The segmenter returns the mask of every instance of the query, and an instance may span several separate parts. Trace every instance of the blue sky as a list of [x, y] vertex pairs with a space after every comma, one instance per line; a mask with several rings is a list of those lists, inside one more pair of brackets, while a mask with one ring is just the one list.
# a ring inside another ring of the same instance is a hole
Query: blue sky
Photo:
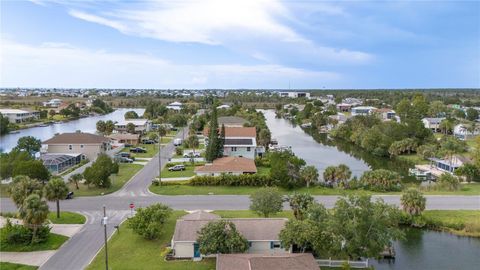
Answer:
[[252, 88], [303, 88], [431, 88], [480, 87], [480, 1], [346, 1], [212, 0], [124, 1], [68, 1], [52, 0], [14, 1], [1, 2], [0, 87], [87, 87], [110, 88]]

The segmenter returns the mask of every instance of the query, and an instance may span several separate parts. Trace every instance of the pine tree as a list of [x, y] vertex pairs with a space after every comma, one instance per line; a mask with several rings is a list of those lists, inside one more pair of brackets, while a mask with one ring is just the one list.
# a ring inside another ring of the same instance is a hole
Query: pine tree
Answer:
[[218, 142], [217, 154], [217, 158], [223, 157], [224, 148], [225, 140], [225, 128], [224, 124], [222, 124], [220, 136]]
[[218, 132], [218, 124], [216, 107], [214, 105], [212, 109], [210, 124], [209, 127], [209, 134], [208, 138], [209, 140], [206, 152], [206, 161], [211, 162], [218, 157], [218, 153], [219, 137]]

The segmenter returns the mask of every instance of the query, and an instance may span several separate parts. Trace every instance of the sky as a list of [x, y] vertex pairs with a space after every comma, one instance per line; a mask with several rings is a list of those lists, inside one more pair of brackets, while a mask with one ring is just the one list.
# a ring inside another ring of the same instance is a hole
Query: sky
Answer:
[[0, 87], [119, 88], [196, 89], [270, 89], [443, 88], [480, 88], [480, 1], [326, 1], [304, 0], [198, 0], [118, 1], [5, 0], [0, 2]]

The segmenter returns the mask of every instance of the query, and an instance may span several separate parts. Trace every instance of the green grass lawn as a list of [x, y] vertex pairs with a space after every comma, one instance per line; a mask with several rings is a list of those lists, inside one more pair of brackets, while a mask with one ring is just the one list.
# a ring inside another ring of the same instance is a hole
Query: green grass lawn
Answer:
[[8, 189], [9, 185], [10, 184], [0, 184], [0, 197], [9, 197]]
[[57, 218], [56, 211], [56, 209], [51, 209], [52, 212], [49, 213], [48, 218], [53, 224], [83, 224], [87, 221], [86, 220], [85, 216], [82, 215], [77, 213], [71, 212], [60, 212], [60, 218]]
[[194, 172], [194, 167], [196, 166], [200, 166], [202, 164], [200, 163], [195, 163], [195, 166], [190, 163], [189, 162], [187, 163], [178, 163], [185, 165], [185, 170], [183, 171], [168, 171], [168, 169], [166, 166], [162, 171], [162, 178], [166, 178], [185, 177], [190, 177], [195, 175]]
[[424, 217], [425, 217], [427, 224], [437, 228], [446, 230], [450, 231], [455, 234], [473, 236], [480, 237], [480, 210], [430, 210], [422, 212]]
[[[183, 181], [176, 185], [150, 186], [150, 191], [160, 195], [207, 195], [212, 192], [215, 195], [249, 195], [258, 190], [258, 187], [242, 186], [192, 186], [188, 185], [188, 181]], [[284, 194], [291, 194], [295, 192], [306, 193], [313, 195], [333, 195], [356, 194], [382, 194], [397, 195], [402, 193], [400, 192], [376, 192], [364, 190], [346, 190], [335, 188], [329, 188], [316, 186], [314, 187], [306, 188], [306, 187], [289, 190], [278, 188]], [[429, 195], [480, 195], [480, 183], [472, 183], [470, 184], [462, 184], [461, 189], [457, 191], [425, 191], [424, 194]]]
[[[215, 260], [203, 260], [199, 262], [187, 261], [164, 261], [164, 254], [166, 247], [170, 242], [174, 231], [176, 219], [186, 214], [184, 211], [174, 211], [172, 216], [168, 220], [164, 228], [164, 232], [158, 240], [147, 240], [136, 234], [123, 223], [120, 227], [120, 233], [115, 233], [108, 243], [109, 259], [109, 267], [112, 269], [144, 269], [179, 270], [215, 270]], [[104, 249], [102, 249], [86, 269], [105, 269], [105, 264]]]
[[121, 150], [120, 152], [126, 152], [130, 153], [132, 157], [139, 158], [150, 158], [154, 156], [158, 153], [158, 144], [140, 144], [136, 146], [133, 147], [141, 147], [147, 150], [147, 152], [145, 153], [131, 153], [130, 151], [130, 147], [126, 147]]
[[257, 174], [262, 175], [269, 175], [270, 173], [271, 168], [269, 167], [257, 166]]
[[6, 262], [0, 262], [0, 269], [3, 270], [34, 270], [39, 268], [35, 266], [33, 266], [26, 265], [20, 264], [10, 263]]
[[[59, 248], [65, 241], [67, 241], [68, 237], [61, 235], [50, 233], [48, 238], [46, 242], [33, 245], [13, 245], [0, 241], [0, 249], [1, 251], [10, 252], [25, 252], [45, 250], [55, 250]], [[0, 233], [2, 230], [4, 229], [0, 229]]]
[[115, 175], [111, 175], [110, 178], [112, 183], [111, 187], [106, 189], [104, 188], [99, 188], [92, 186], [88, 187], [82, 184], [79, 184], [80, 189], [78, 191], [73, 183], [69, 183], [69, 189], [74, 192], [74, 196], [95, 196], [104, 194], [108, 194], [116, 191], [123, 187], [123, 185], [135, 175], [139, 170], [144, 167], [141, 165], [135, 164], [121, 163], [119, 167], [119, 173]]

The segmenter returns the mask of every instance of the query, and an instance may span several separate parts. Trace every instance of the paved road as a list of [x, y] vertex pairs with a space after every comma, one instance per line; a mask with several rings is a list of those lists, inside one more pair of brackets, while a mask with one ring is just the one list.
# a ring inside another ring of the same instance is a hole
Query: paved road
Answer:
[[[158, 176], [158, 155], [153, 158], [120, 190], [114, 193], [99, 197], [81, 197], [61, 202], [62, 210], [79, 212], [87, 216], [87, 223], [78, 234], [74, 236], [53, 256], [39, 269], [83, 269], [89, 264], [103, 245], [103, 228], [100, 224], [102, 214], [101, 210], [103, 205], [107, 206], [109, 221], [108, 235], [114, 232], [113, 226], [119, 224], [129, 216], [130, 212], [128, 205], [132, 202], [138, 207], [142, 207], [159, 202], [166, 204], [175, 209], [193, 210], [197, 209], [218, 210], [240, 210], [249, 208], [249, 197], [241, 195], [208, 195], [194, 196], [190, 195], [178, 196], [161, 196], [150, 193], [148, 187], [154, 177]], [[434, 210], [456, 210], [460, 209], [471, 210], [480, 210], [480, 196], [427, 196], [427, 209]], [[162, 148], [160, 157], [163, 166], [167, 163], [173, 152], [174, 148], [173, 141]], [[316, 200], [330, 209], [339, 196], [315, 196]], [[15, 211], [15, 207], [9, 198], [2, 198], [0, 208], [4, 212]], [[399, 205], [399, 195], [374, 196], [374, 198], [382, 198], [386, 203]], [[51, 209], [55, 208], [55, 204], [50, 204]], [[177, 137], [182, 137], [182, 132], [178, 133]]]

